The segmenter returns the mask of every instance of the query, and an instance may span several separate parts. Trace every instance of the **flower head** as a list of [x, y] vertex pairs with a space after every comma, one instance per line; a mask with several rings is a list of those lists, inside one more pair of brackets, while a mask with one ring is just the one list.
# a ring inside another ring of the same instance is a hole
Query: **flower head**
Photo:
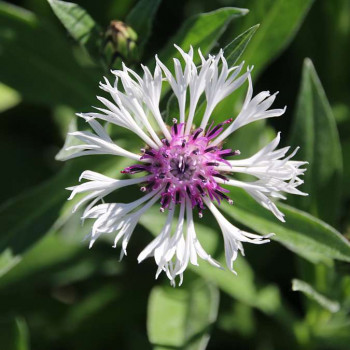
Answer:
[[[240, 127], [260, 119], [281, 116], [286, 109], [269, 109], [277, 96], [266, 91], [253, 96], [251, 69], [242, 72], [244, 64], [229, 68], [221, 50], [218, 55], [204, 58], [200, 51], [201, 65], [198, 69], [194, 63], [192, 47], [187, 54], [177, 47], [185, 64], [174, 58], [174, 75], [156, 56], [156, 65], [153, 75], [145, 65], [141, 76], [125, 66], [120, 70], [112, 72], [116, 78], [113, 86], [107, 79], [99, 86], [110, 95], [111, 99], [97, 97], [104, 106], [91, 113], [78, 114], [90, 125], [93, 132], [79, 131], [70, 134], [80, 140], [82, 144], [70, 147], [74, 152], [67, 159], [90, 154], [105, 154], [129, 158], [135, 163], [120, 171], [130, 176], [129, 179], [118, 180], [90, 171], [84, 171], [80, 178], [88, 181], [68, 189], [72, 191], [70, 199], [79, 193], [86, 193], [85, 197], [75, 206], [74, 210], [89, 202], [82, 215], [82, 219], [95, 219], [90, 234], [90, 248], [101, 234], [115, 233], [114, 248], [121, 242], [121, 257], [127, 253], [127, 245], [141, 216], [154, 204], [159, 203], [161, 212], [167, 212], [167, 219], [160, 233], [139, 255], [138, 262], [153, 256], [158, 266], [157, 275], [164, 270], [171, 282], [175, 285], [175, 277], [179, 275], [181, 284], [184, 272], [189, 263], [197, 265], [198, 256], [216, 267], [222, 267], [204, 249], [197, 238], [193, 217], [194, 210], [201, 218], [205, 209], [209, 209], [217, 221], [223, 235], [227, 266], [234, 273], [232, 265], [239, 251], [243, 254], [243, 242], [258, 244], [269, 242], [270, 235], [262, 236], [243, 231], [231, 224], [216, 207], [223, 201], [234, 204], [226, 186], [234, 186], [242, 188], [260, 204], [274, 214], [279, 220], [284, 221], [283, 214], [273, 202], [274, 198], [285, 199], [284, 193], [307, 195], [296, 188], [303, 182], [300, 177], [306, 171], [302, 167], [306, 162], [290, 160], [297, 150], [288, 155], [289, 147], [277, 149], [280, 139], [280, 134], [260, 151], [246, 159], [235, 159], [240, 151], [224, 148], [223, 141]], [[242, 109], [237, 116], [220, 123], [210, 120], [216, 105], [248, 80], [248, 89]], [[111, 123], [131, 131], [140, 138], [141, 153], [137, 154], [124, 149], [113, 142], [101, 122]], [[179, 116], [173, 119], [171, 127], [165, 124], [159, 106], [163, 85], [167, 83], [178, 101]], [[137, 184], [143, 194], [139, 199], [129, 203], [99, 203], [106, 196], [119, 188]], [[206, 102], [203, 116], [195, 128], [200, 98], [203, 94]], [[254, 181], [245, 182], [234, 178], [235, 173], [249, 174], [254, 177]], [[142, 173], [141, 178], [133, 175], [138, 173]]]

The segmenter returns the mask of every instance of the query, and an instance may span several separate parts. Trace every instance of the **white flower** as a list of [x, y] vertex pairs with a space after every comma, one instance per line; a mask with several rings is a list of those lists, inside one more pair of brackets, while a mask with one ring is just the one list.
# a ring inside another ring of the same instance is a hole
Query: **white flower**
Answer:
[[[121, 242], [121, 257], [127, 253], [127, 245], [140, 218], [151, 207], [159, 201], [161, 213], [167, 210], [167, 219], [161, 231], [139, 255], [138, 262], [153, 256], [158, 267], [156, 277], [164, 270], [173, 285], [178, 275], [182, 284], [183, 274], [189, 264], [198, 265], [198, 256], [216, 267], [222, 268], [204, 249], [197, 238], [193, 216], [193, 209], [197, 210], [201, 218], [204, 209], [209, 209], [217, 221], [223, 235], [227, 267], [234, 272], [233, 264], [239, 252], [244, 253], [243, 242], [258, 244], [267, 243], [271, 234], [263, 236], [243, 231], [231, 224], [220, 212], [214, 203], [225, 200], [232, 204], [228, 191], [223, 185], [240, 187], [264, 207], [272, 212], [279, 220], [284, 221], [283, 214], [274, 203], [274, 199], [285, 199], [284, 193], [307, 195], [296, 188], [304, 182], [299, 178], [304, 172], [305, 162], [291, 160], [297, 149], [288, 156], [289, 147], [277, 149], [280, 139], [280, 134], [264, 148], [249, 158], [238, 160], [230, 159], [240, 152], [222, 148], [222, 141], [239, 128], [256, 120], [281, 116], [286, 109], [269, 109], [277, 96], [266, 91], [253, 96], [252, 82], [249, 68], [242, 74], [243, 64], [229, 68], [221, 50], [218, 55], [204, 58], [200, 51], [201, 65], [198, 69], [194, 63], [192, 47], [188, 53], [177, 47], [184, 61], [184, 67], [178, 59], [174, 59], [175, 76], [156, 56], [156, 66], [153, 75], [146, 66], [141, 76], [125, 66], [120, 70], [112, 72], [116, 78], [113, 86], [106, 78], [99, 86], [111, 96], [111, 100], [101, 97], [97, 97], [105, 108], [96, 108], [96, 112], [80, 114], [95, 132], [80, 131], [69, 134], [80, 140], [82, 144], [70, 147], [69, 151], [76, 151], [66, 159], [95, 154], [105, 154], [130, 158], [138, 163], [126, 168], [121, 172], [131, 175], [144, 172], [145, 176], [122, 180], [118, 180], [90, 171], [84, 171], [80, 178], [88, 181], [68, 189], [73, 191], [69, 199], [80, 193], [87, 194], [75, 205], [74, 210], [89, 202], [81, 218], [94, 220], [89, 237], [91, 246], [101, 234], [115, 234], [114, 248]], [[209, 121], [217, 104], [243, 85], [248, 80], [248, 89], [242, 109], [236, 118], [232, 118], [215, 126]], [[102, 126], [101, 121], [128, 129], [140, 138], [141, 154], [136, 154], [117, 146]], [[168, 84], [178, 101], [179, 109], [179, 124], [175, 118], [171, 128], [164, 123], [159, 106], [163, 83]], [[103, 199], [115, 189], [140, 183], [140, 190], [146, 194], [129, 203], [104, 203]], [[197, 129], [193, 125], [201, 95], [205, 97], [206, 104], [203, 117]], [[236, 172], [254, 176], [254, 181], [241, 181], [233, 177]]]

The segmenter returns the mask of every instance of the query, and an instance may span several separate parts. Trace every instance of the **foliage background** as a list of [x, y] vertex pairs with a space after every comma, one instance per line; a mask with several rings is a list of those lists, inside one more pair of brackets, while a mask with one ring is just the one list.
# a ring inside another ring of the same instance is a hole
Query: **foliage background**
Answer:
[[[98, 57], [97, 62], [87, 54], [86, 49], [94, 56], [100, 31], [93, 27], [89, 35], [79, 37], [85, 49], [69, 34], [53, 11], [56, 1], [20, 0], [12, 4], [0, 1], [0, 148], [2, 157], [0, 227], [0, 349], [206, 349], [350, 349], [350, 291], [349, 201], [350, 104], [349, 100], [350, 78], [349, 58], [350, 30], [350, 0], [213, 0], [169, 1], [141, 0], [138, 9], [134, 0], [78, 1], [103, 29], [114, 19], [123, 20], [139, 30], [138, 44], [142, 62], [147, 64], [158, 51], [169, 63], [173, 54], [172, 43], [200, 45], [214, 53], [245, 31], [245, 34], [227, 50], [254, 65], [255, 91], [280, 90], [276, 105], [288, 105], [287, 115], [279, 119], [252, 125], [233, 137], [232, 145], [250, 155], [273, 136], [273, 129], [281, 130], [284, 143], [303, 146], [298, 157], [310, 161], [305, 187], [311, 196], [306, 199], [289, 199], [289, 204], [306, 212], [283, 206], [288, 222], [282, 226], [239, 191], [232, 193], [238, 206], [226, 213], [236, 222], [260, 233], [275, 232], [277, 240], [263, 247], [246, 247], [246, 258], [237, 260], [238, 277], [202, 265], [186, 272], [184, 286], [171, 290], [165, 277], [153, 280], [155, 268], [151, 261], [138, 265], [136, 259], [138, 253], [157, 231], [160, 216], [148, 215], [134, 234], [128, 256], [119, 264], [118, 253], [108, 241], [101, 241], [90, 251], [82, 240], [87, 229], [80, 226], [78, 215], [70, 217], [71, 203], [66, 203], [67, 193], [64, 188], [77, 182], [79, 173], [84, 169], [101, 170], [116, 176], [123, 165], [122, 161], [108, 158], [89, 157], [64, 164], [54, 159], [63, 145], [67, 130], [76, 124], [74, 112], [85, 111], [96, 103], [97, 83], [106, 72]], [[205, 218], [199, 231], [206, 246], [218, 257], [223, 250], [215, 224], [211, 218]], [[237, 94], [215, 110], [215, 119], [234, 115], [243, 95]], [[140, 147], [122, 133], [113, 130], [115, 136], [131, 148]], [[177, 32], [185, 21], [197, 15], [196, 20], [189, 20], [185, 31]], [[248, 13], [227, 8], [231, 6], [250, 9]], [[147, 30], [152, 27], [150, 36], [146, 42]], [[248, 29], [260, 22], [260, 28]], [[126, 202], [131, 193], [123, 193]], [[163, 103], [166, 110], [167, 95]], [[204, 16], [199, 14], [216, 11]]]

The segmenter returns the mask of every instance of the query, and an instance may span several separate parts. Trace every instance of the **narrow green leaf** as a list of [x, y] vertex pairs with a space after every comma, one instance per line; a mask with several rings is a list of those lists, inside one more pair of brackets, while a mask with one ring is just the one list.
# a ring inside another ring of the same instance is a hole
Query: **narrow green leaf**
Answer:
[[209, 332], [212, 324], [216, 321], [219, 303], [219, 292], [215, 286], [202, 280], [198, 280], [192, 283], [190, 287], [173, 289], [169, 286], [164, 287], [158, 286], [153, 288], [149, 298], [147, 324], [148, 336], [154, 350], [161, 350], [179, 348], [189, 350], [200, 350], [205, 349], [209, 339]]
[[[232, 32], [227, 31], [227, 34], [234, 36], [257, 23], [260, 23], [260, 28], [254, 36], [249, 45], [241, 57], [249, 66], [255, 65], [251, 75], [256, 78], [289, 44], [297, 32], [314, 0], [297, 0], [293, 1], [287, 0], [268, 0], [264, 1], [258, 0], [252, 0], [249, 3], [250, 14], [234, 27], [232, 27]], [[240, 91], [229, 96], [215, 109], [213, 118], [220, 118], [224, 115], [230, 115], [236, 112], [237, 106], [239, 106], [245, 92], [242, 88]], [[274, 87], [267, 87], [273, 91]]]
[[262, 25], [242, 57], [249, 64], [255, 66], [253, 73], [255, 76], [264, 69], [282, 50], [288, 46], [300, 27], [304, 19], [314, 0], [296, 0], [292, 1], [286, 0], [268, 0], [266, 1], [254, 0], [250, 2], [250, 15], [245, 18], [242, 22], [242, 29], [257, 23]]
[[20, 317], [10, 318], [6, 320], [2, 319], [0, 321], [0, 330], [1, 348], [8, 350], [29, 350], [29, 340], [28, 329], [26, 323], [24, 319]]
[[[55, 226], [59, 226], [63, 224], [71, 214], [71, 210], [76, 200], [67, 202], [68, 192], [64, 188], [76, 184], [82, 171], [91, 168], [91, 160], [88, 156], [82, 158], [73, 160], [65, 167], [53, 178], [21, 195], [12, 199], [5, 203], [0, 208], [0, 224], [4, 232], [0, 237], [0, 275], [6, 273], [19, 262], [23, 254], [26, 252], [46, 234], [55, 222]], [[125, 164], [130, 164], [130, 162], [120, 157], [104, 157], [102, 156], [95, 160], [93, 170], [98, 171], [108, 176], [115, 176], [120, 172], [115, 169], [121, 170]]]
[[304, 63], [302, 79], [290, 142], [292, 145], [301, 147], [297, 155], [298, 158], [309, 162], [308, 169], [304, 178], [305, 183], [302, 188], [305, 192], [309, 193], [309, 197], [297, 198], [293, 198], [293, 203], [302, 209], [328, 222], [333, 224], [336, 220], [339, 208], [341, 178], [342, 174], [342, 157], [339, 137], [334, 117], [326, 96], [311, 60], [306, 59]]
[[127, 16], [125, 22], [135, 30], [138, 35], [138, 49], [140, 53], [141, 53], [150, 36], [152, 31], [152, 27], [155, 15], [160, 4], [162, 0], [140, 0]]
[[[173, 57], [179, 58], [180, 55], [173, 45], [175, 44], [181, 47], [185, 51], [189, 51], [191, 44], [196, 49], [200, 48], [203, 54], [204, 55], [208, 54], [227, 27], [233, 18], [244, 16], [249, 10], [230, 7], [222, 8], [214, 11], [193, 16], [184, 22], [177, 33], [168, 41], [169, 43], [163, 48], [159, 54], [160, 58], [167, 67], [172, 70]], [[195, 63], [199, 63], [199, 58], [196, 54]]]
[[71, 48], [63, 37], [50, 26], [39, 21], [35, 15], [23, 9], [0, 1], [0, 65], [7, 68], [0, 70], [0, 81], [18, 91], [24, 100], [34, 103], [42, 104], [50, 107], [57, 104], [66, 104], [78, 109], [90, 105], [97, 92], [96, 82], [98, 79], [92, 71], [85, 69], [78, 65], [72, 53]]
[[337, 312], [340, 310], [340, 306], [338, 302], [331, 300], [315, 290], [311, 285], [303, 281], [297, 279], [293, 279], [292, 282], [292, 290], [295, 291], [299, 291], [305, 294], [306, 296], [315, 301], [319, 304], [324, 308], [333, 313]]
[[286, 222], [283, 223], [276, 219], [271, 213], [261, 206], [252, 198], [241, 189], [237, 188], [231, 188], [231, 196], [235, 202], [234, 207], [223, 204], [222, 208], [227, 214], [238, 222], [261, 234], [275, 233], [272, 239], [279, 242], [290, 250], [313, 263], [323, 262], [330, 265], [332, 259], [350, 262], [350, 244], [341, 234], [328, 224], [314, 217], [307, 213], [284, 204], [279, 204], [279, 208], [285, 215]]
[[88, 51], [91, 56], [97, 60], [100, 55], [100, 51], [102, 32], [99, 26], [84, 8], [74, 3], [57, 0], [47, 0], [55, 14], [73, 38]]
[[229, 67], [230, 67], [236, 64], [239, 59], [246, 49], [247, 46], [259, 27], [260, 25], [258, 24], [250, 28], [230, 42], [224, 49], [225, 57], [227, 61]]
[[73, 243], [55, 232], [52, 232], [48, 234], [39, 242], [21, 256], [17, 256], [17, 262], [16, 266], [11, 266], [11, 271], [0, 279], [0, 290], [16, 283], [22, 283], [28, 278], [32, 278], [33, 274], [37, 273], [43, 276], [45, 270], [61, 264], [62, 266], [78, 252], [80, 248], [83, 248], [80, 240], [79, 244]]
[[0, 221], [3, 228], [3, 233], [0, 238], [0, 253], [6, 250], [9, 255], [9, 248], [12, 256], [20, 255], [30, 246], [43, 236], [47, 232], [59, 215], [60, 210], [67, 198], [67, 192], [63, 189], [69, 185], [69, 181], [67, 181], [71, 176], [70, 169], [67, 167], [53, 179], [6, 203], [0, 209]]

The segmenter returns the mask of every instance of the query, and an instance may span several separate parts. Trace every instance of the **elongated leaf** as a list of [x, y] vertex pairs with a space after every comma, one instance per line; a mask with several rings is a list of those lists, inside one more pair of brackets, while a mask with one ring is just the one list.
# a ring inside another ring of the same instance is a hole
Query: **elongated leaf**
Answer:
[[299, 291], [303, 293], [308, 297], [320, 304], [322, 307], [333, 313], [339, 311], [340, 307], [339, 303], [335, 301], [329, 299], [325, 296], [318, 292], [309, 284], [303, 281], [297, 279], [293, 279], [292, 282], [292, 290], [295, 291]]
[[[289, 44], [297, 32], [314, 0], [298, 0], [294, 1], [284, 0], [268, 0], [264, 1], [256, 0], [249, 1], [250, 14], [243, 19], [240, 27], [235, 26], [229, 34], [234, 36], [246, 29], [260, 22], [260, 28], [254, 36], [249, 45], [241, 57], [249, 66], [255, 65], [252, 73], [253, 77], [257, 77]], [[229, 96], [215, 109], [213, 117], [218, 120], [222, 120], [222, 115], [228, 115], [235, 114], [240, 106], [239, 102], [243, 100], [244, 88], [239, 91]], [[274, 87], [269, 85], [267, 88], [273, 91]]]
[[[243, 16], [249, 12], [245, 9], [233, 8], [227, 7], [229, 8], [223, 8], [210, 12], [196, 15], [186, 20], [174, 37], [170, 39], [168, 44], [163, 48], [159, 54], [160, 58], [168, 68], [172, 70], [173, 57], [180, 57], [180, 55], [173, 45], [175, 44], [181, 47], [184, 51], [189, 51], [191, 44], [195, 49], [200, 48], [203, 54], [206, 55], [211, 50], [225, 30], [227, 26], [233, 18]], [[196, 54], [195, 63], [199, 63], [199, 58]]]
[[225, 57], [229, 66], [231, 66], [235, 65], [241, 56], [244, 52], [247, 46], [259, 27], [260, 25], [258, 24], [250, 28], [243, 33], [241, 34], [228, 44], [224, 49]]
[[324, 220], [330, 223], [334, 223], [337, 217], [339, 206], [342, 169], [342, 157], [340, 143], [336, 123], [324, 91], [311, 61], [307, 58], [304, 63], [302, 80], [290, 143], [295, 146], [300, 146], [301, 148], [298, 153], [297, 157], [309, 162], [308, 168], [304, 180], [303, 190], [309, 194], [309, 197], [299, 198], [293, 198], [293, 202], [299, 207]]
[[[76, 184], [82, 171], [91, 168], [91, 158], [87, 157], [83, 157], [72, 161], [53, 178], [24, 194], [12, 199], [0, 207], [0, 224], [4, 230], [0, 238], [0, 275], [5, 273], [17, 264], [21, 259], [22, 254], [26, 252], [41, 238], [48, 232], [54, 223], [59, 226], [66, 222], [71, 213], [72, 207], [76, 201], [75, 200], [67, 202], [68, 193], [64, 188]], [[106, 175], [115, 177], [126, 164], [130, 164], [130, 162], [120, 157], [102, 157], [95, 158], [93, 169]]]
[[22, 96], [24, 100], [49, 106], [57, 104], [66, 104], [78, 109], [90, 105], [97, 91], [95, 74], [79, 66], [74, 58], [70, 47], [66, 42], [52, 27], [39, 21], [34, 14], [20, 8], [0, 1], [0, 65], [7, 68], [0, 70], [0, 81], [18, 91]]
[[324, 222], [300, 210], [294, 208], [287, 205], [279, 204], [279, 207], [285, 215], [286, 222], [283, 223], [278, 220], [268, 211], [255, 202], [251, 197], [242, 190], [237, 188], [231, 188], [231, 196], [235, 201], [235, 206], [222, 205], [223, 210], [238, 222], [261, 234], [275, 233], [272, 239], [279, 242], [295, 253], [314, 263], [323, 262], [331, 265], [331, 259], [333, 259], [350, 262], [350, 244], [341, 234], [332, 227]]
[[140, 0], [128, 15], [126, 18], [126, 23], [134, 29], [138, 35], [138, 49], [141, 53], [150, 36], [151, 35], [152, 27], [155, 15], [160, 4], [162, 0]]
[[242, 22], [242, 27], [245, 28], [260, 22], [261, 27], [245, 52], [242, 58], [249, 64], [255, 66], [253, 73], [256, 75], [264, 69], [266, 65], [270, 63], [283, 49], [287, 47], [290, 42], [294, 37], [312, 4], [314, 0], [297, 0], [293, 1], [285, 0], [268, 0], [266, 1], [254, 0], [250, 2], [250, 15], [245, 18]]
[[154, 287], [149, 298], [147, 326], [149, 339], [153, 346], [156, 350], [179, 348], [189, 350], [200, 350], [205, 349], [209, 338], [209, 331], [211, 326], [216, 319], [219, 305], [219, 293], [215, 286], [202, 280], [198, 280], [188, 288], [174, 289], [170, 287]]
[[0, 330], [1, 348], [8, 350], [29, 350], [28, 328], [24, 319], [20, 317], [12, 318], [6, 320], [0, 320]]
[[63, 189], [69, 185], [68, 179], [71, 175], [69, 169], [67, 168], [53, 179], [44, 184], [17, 198], [11, 200], [0, 208], [0, 221], [3, 228], [3, 232], [0, 238], [0, 252], [10, 249], [14, 256], [19, 255], [46, 233], [57, 218], [60, 210], [67, 197], [67, 193]]
[[85, 9], [75, 3], [57, 0], [48, 0], [49, 4], [56, 15], [73, 38], [86, 49], [93, 58], [98, 59], [100, 54], [100, 48], [102, 35], [102, 31], [98, 25]]

